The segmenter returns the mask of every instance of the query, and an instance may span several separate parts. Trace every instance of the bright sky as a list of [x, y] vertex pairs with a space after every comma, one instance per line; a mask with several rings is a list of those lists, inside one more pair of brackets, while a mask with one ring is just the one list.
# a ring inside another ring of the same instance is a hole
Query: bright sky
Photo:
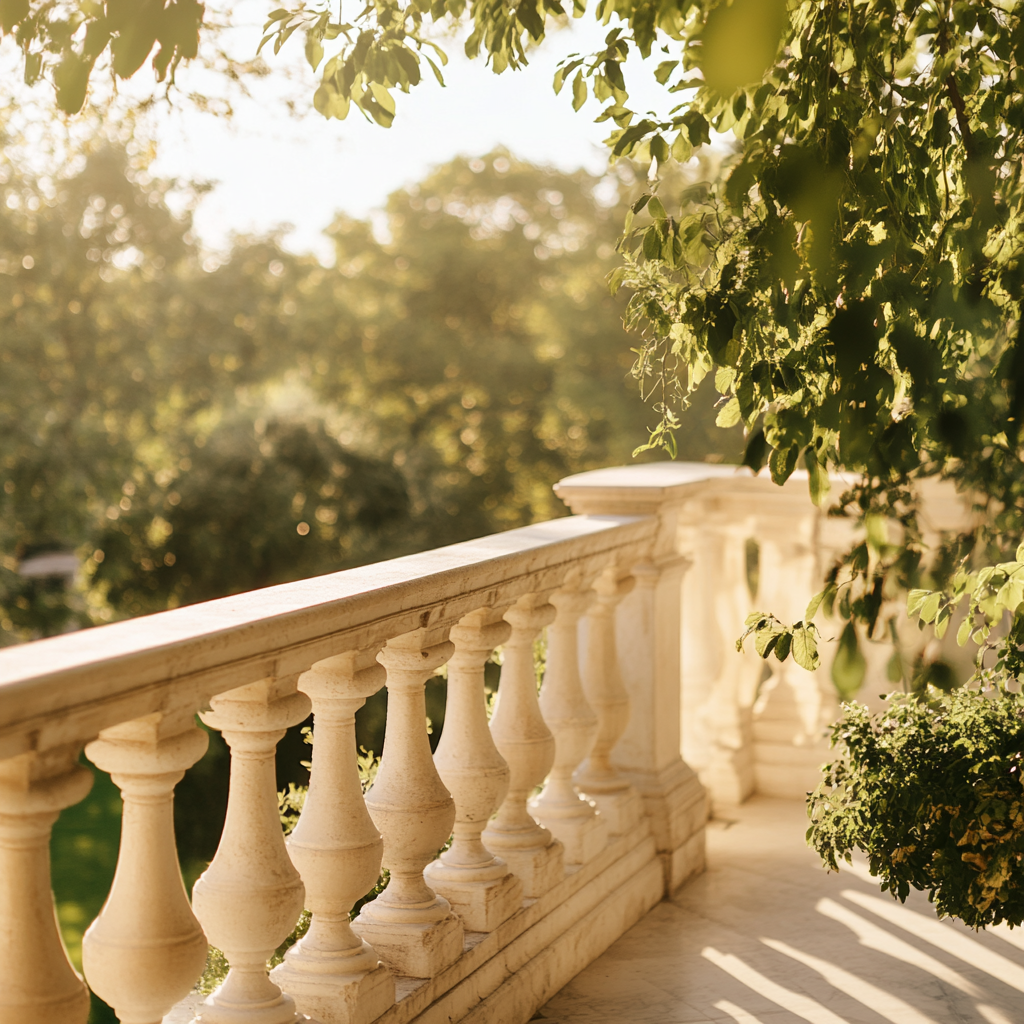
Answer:
[[[362, 218], [381, 206], [389, 193], [456, 155], [478, 155], [502, 144], [519, 157], [569, 170], [584, 166], [598, 174], [607, 163], [602, 141], [609, 133], [609, 123], [593, 124], [599, 108], [592, 99], [580, 113], [573, 112], [568, 88], [556, 98], [550, 85], [559, 60], [568, 53], [599, 48], [607, 30], [588, 18], [549, 38], [524, 71], [495, 75], [479, 61], [469, 62], [454, 39], [444, 47], [452, 58], [445, 72], [447, 88], [441, 89], [425, 66], [425, 80], [408, 96], [399, 94], [395, 124], [388, 130], [367, 122], [355, 110], [345, 122], [327, 121], [314, 111], [298, 116], [289, 113], [286, 102], [289, 95], [309, 102], [315, 81], [301, 60], [302, 43], [296, 35], [280, 56], [267, 58], [274, 69], [293, 68], [294, 79], [276, 76], [255, 84], [257, 99], [237, 101], [231, 123], [187, 109], [156, 115], [151, 126], [158, 143], [157, 174], [216, 181], [215, 191], [204, 199], [196, 217], [196, 228], [207, 246], [221, 248], [232, 232], [263, 232], [285, 223], [295, 226], [285, 241], [293, 250], [331, 251], [319, 235], [338, 209]], [[236, 57], [251, 57], [259, 43], [263, 13], [273, 6], [264, 0], [245, 0], [237, 6], [229, 46]], [[642, 110], [667, 98], [642, 66], [633, 97]], [[201, 89], [202, 78], [191, 72], [181, 85]], [[146, 66], [137, 77], [151, 74]]]

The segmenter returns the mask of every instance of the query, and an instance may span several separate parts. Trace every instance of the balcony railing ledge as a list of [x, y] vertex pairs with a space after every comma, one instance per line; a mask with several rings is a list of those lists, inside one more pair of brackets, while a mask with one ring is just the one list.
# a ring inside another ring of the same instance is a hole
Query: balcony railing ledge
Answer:
[[638, 553], [652, 541], [657, 523], [643, 516], [592, 515], [553, 520], [401, 558], [124, 621], [0, 651], [0, 759], [59, 746], [97, 735], [102, 729], [155, 712], [206, 705], [212, 696], [260, 678], [293, 674], [343, 649], [363, 649], [419, 627], [448, 625], [479, 606], [512, 603], [523, 594], [556, 588], [574, 564], [634, 546]]

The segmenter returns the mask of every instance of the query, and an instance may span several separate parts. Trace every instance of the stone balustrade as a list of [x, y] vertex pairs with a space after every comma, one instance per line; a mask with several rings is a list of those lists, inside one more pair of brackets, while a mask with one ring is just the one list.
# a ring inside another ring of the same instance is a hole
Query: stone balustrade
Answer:
[[[702, 868], [708, 787], [721, 802], [738, 802], [755, 789], [788, 793], [822, 759], [821, 728], [835, 707], [825, 678], [789, 666], [764, 676], [764, 664], [729, 652], [754, 601], [783, 601], [789, 614], [814, 590], [822, 572], [821, 518], [798, 480], [781, 489], [732, 467], [661, 464], [598, 471], [563, 480], [555, 490], [577, 515], [403, 558], [32, 643], [0, 652], [0, 1024], [86, 1024], [89, 985], [126, 1024], [233, 1024], [465, 1022], [519, 1024], [661, 899]], [[60, 937], [49, 880], [48, 835], [60, 812], [87, 796], [91, 775], [78, 759], [82, 753], [118, 785], [125, 803], [119, 860], [109, 899], [83, 940], [83, 979], [73, 968]], [[207, 747], [205, 728], [221, 732], [232, 754], [227, 815], [217, 853], [187, 899], [177, 861], [172, 816], [174, 787]], [[297, 825], [286, 841], [280, 826], [274, 773], [277, 742], [312, 709], [316, 736], [308, 795]], [[365, 797], [357, 773], [354, 715], [382, 685], [388, 688], [387, 730], [379, 772]], [[445, 727], [433, 756], [428, 739], [423, 684], [446, 664], [448, 681]], [[192, 993], [210, 943], [221, 950], [230, 968], [224, 983], [206, 1000]], [[502, 651], [501, 681], [491, 721], [487, 717], [483, 667], [497, 647]], [[266, 964], [306, 908], [311, 926], [272, 972]], [[547, 630], [547, 663], [539, 695], [534, 668], [534, 641]], [[373, 886], [383, 865], [388, 885], [351, 920], [351, 909]]]

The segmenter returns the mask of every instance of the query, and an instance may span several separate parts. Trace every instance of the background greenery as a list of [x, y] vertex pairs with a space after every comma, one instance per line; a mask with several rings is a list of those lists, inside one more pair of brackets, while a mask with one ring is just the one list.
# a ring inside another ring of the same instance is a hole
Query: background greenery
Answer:
[[[240, 238], [220, 258], [204, 253], [191, 233], [189, 210], [201, 197], [191, 185], [153, 180], [146, 170], [151, 153], [100, 136], [63, 167], [41, 173], [18, 161], [18, 146], [0, 146], [0, 643], [7, 644], [343, 568], [566, 514], [550, 486], [567, 473], [628, 461], [650, 415], [627, 376], [632, 359], [621, 323], [625, 302], [606, 290], [624, 205], [638, 188], [628, 165], [604, 179], [530, 166], [503, 152], [454, 161], [389, 199], [383, 230], [339, 216], [330, 231], [337, 252], [333, 267], [284, 251], [278, 238]], [[107, 775], [99, 771], [90, 797], [61, 816], [53, 838], [54, 886], [65, 940], [77, 964], [84, 930], [99, 911], [113, 877], [120, 829], [120, 796]], [[214, 733], [208, 753], [177, 788], [175, 825], [188, 888], [215, 852], [226, 804], [228, 752]], [[741, 438], [714, 433], [711, 393], [693, 417], [684, 452], [693, 459], [739, 459]], [[23, 559], [53, 550], [75, 551], [83, 567], [73, 584], [20, 576]], [[278, 788], [305, 782], [309, 751], [297, 726], [279, 746]], [[370, 751], [381, 750], [386, 703], [383, 691], [358, 715], [358, 742]], [[445, 679], [427, 685], [434, 743], [443, 727]], [[93, 1022], [114, 1019], [97, 1000]]]

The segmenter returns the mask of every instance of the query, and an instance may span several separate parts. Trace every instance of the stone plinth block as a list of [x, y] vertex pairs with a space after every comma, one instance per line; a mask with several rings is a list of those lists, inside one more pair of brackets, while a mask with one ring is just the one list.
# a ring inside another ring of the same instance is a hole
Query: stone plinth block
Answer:
[[545, 846], [540, 847], [518, 848], [505, 842], [505, 834], [484, 832], [484, 839], [490, 849], [498, 851], [510, 870], [520, 881], [526, 898], [538, 898], [562, 881], [565, 870], [564, 847], [557, 839], [553, 839]]
[[324, 960], [324, 977], [317, 978], [314, 965], [310, 965], [308, 955], [300, 972], [285, 962], [271, 972], [272, 980], [293, 997], [300, 1011], [321, 1024], [369, 1024], [390, 1008], [395, 1003], [395, 983], [390, 971], [382, 964], [371, 970], [340, 980], [337, 975], [337, 959], [330, 957]]
[[530, 804], [531, 812], [540, 824], [549, 830], [562, 843], [564, 863], [570, 865], [585, 864], [602, 852], [607, 845], [609, 832], [607, 822], [588, 801], [581, 799], [577, 802], [585, 811], [573, 813], [575, 809], [569, 809], [564, 813], [551, 813], [553, 808], [534, 802]]
[[595, 804], [602, 818], [606, 821], [609, 834], [614, 837], [627, 834], [639, 825], [643, 812], [642, 798], [631, 786], [619, 791], [608, 793], [586, 793], [587, 797]]
[[491, 880], [475, 879], [460, 879], [458, 870], [449, 867], [439, 860], [432, 862], [425, 871], [425, 877], [434, 890], [448, 900], [454, 912], [462, 918], [465, 929], [472, 931], [491, 932], [520, 908], [523, 898], [523, 884], [515, 874], [509, 874], [505, 862], [496, 858], [501, 873]]
[[393, 974], [419, 978], [432, 978], [456, 961], [463, 951], [464, 926], [461, 921], [451, 913], [439, 920], [420, 923], [374, 919], [368, 912], [372, 907], [370, 903], [353, 922], [353, 930], [362, 938], [371, 944], [383, 963]]

